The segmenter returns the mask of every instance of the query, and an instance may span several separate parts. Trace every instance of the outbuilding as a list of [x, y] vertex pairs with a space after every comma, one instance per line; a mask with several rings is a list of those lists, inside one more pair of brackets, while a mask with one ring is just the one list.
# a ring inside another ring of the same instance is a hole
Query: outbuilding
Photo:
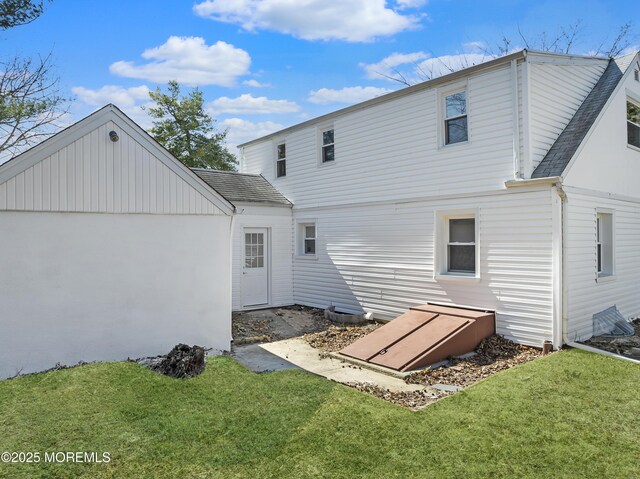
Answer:
[[1, 166], [0, 169], [0, 378], [41, 370], [59, 363], [70, 365], [82, 361], [125, 359], [166, 353], [178, 342], [197, 344], [218, 352], [229, 349], [231, 338], [231, 240], [234, 206], [192, 171], [185, 167], [115, 106], [110, 104]]

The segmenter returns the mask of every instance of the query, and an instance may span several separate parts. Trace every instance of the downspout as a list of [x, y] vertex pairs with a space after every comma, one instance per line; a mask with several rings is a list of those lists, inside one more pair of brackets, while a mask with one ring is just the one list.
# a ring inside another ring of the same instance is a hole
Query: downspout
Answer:
[[566, 334], [567, 328], [567, 293], [565, 244], [566, 232], [566, 220], [565, 207], [567, 200], [566, 194], [563, 190], [561, 180], [553, 184], [552, 189], [558, 197], [553, 197], [552, 201], [554, 201], [553, 208], [553, 272], [554, 281], [553, 322], [553, 346], [557, 349], [567, 342]]
[[514, 170], [514, 179], [522, 179], [523, 177], [521, 169], [520, 148], [520, 133], [521, 129], [520, 124], [519, 97], [517, 60], [512, 60], [510, 63], [511, 70], [512, 90], [512, 109], [513, 115], [512, 122], [514, 126], [513, 148]]

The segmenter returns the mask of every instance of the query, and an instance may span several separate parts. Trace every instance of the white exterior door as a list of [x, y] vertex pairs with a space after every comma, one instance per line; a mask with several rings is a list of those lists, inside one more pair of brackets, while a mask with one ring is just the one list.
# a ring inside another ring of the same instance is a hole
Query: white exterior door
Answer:
[[242, 282], [243, 302], [243, 306], [248, 306], [267, 305], [269, 302], [269, 293], [268, 289], [269, 279], [269, 267], [268, 230], [265, 228], [244, 228], [244, 257]]

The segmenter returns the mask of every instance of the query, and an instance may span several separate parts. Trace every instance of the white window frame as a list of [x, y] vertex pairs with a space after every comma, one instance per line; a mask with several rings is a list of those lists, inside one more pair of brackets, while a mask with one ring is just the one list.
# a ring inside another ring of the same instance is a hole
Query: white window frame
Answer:
[[[434, 273], [434, 279], [440, 281], [455, 281], [464, 282], [471, 281], [475, 282], [480, 281], [481, 277], [480, 270], [480, 238], [479, 233], [480, 213], [478, 209], [435, 211], [435, 218]], [[449, 227], [451, 219], [474, 219], [475, 261], [475, 270], [473, 273], [448, 271], [449, 260], [449, 253], [448, 253], [450, 242]]]
[[[285, 139], [280, 139], [282, 140], [275, 141], [275, 169], [274, 176], [276, 179], [285, 178], [287, 175], [286, 169], [287, 163], [287, 157], [288, 155], [286, 151], [287, 143]], [[285, 166], [285, 175], [278, 175], [278, 166], [280, 162], [284, 162]], [[285, 150], [285, 158], [279, 158], [279, 147], [284, 144]]]
[[[437, 103], [436, 107], [438, 120], [438, 148], [443, 149], [454, 148], [471, 144], [471, 117], [469, 99], [469, 94], [468, 81], [452, 84], [447, 87], [438, 89], [436, 93]], [[446, 121], [456, 118], [466, 116], [467, 120], [467, 140], [454, 143], [446, 143]], [[465, 91], [466, 111], [466, 115], [461, 115], [454, 117], [447, 117], [446, 110], [446, 98], [451, 95]]]
[[[615, 215], [614, 210], [605, 208], [596, 208], [596, 256], [595, 260], [596, 282], [601, 283], [611, 281], [615, 279]], [[608, 235], [605, 229], [607, 225], [603, 222], [604, 215], [608, 215], [609, 219], [609, 228]], [[608, 256], [610, 264], [605, 266], [605, 258]], [[609, 249], [608, 255], [605, 255], [605, 248]], [[602, 269], [599, 268], [598, 263], [601, 263]], [[599, 255], [601, 257], [599, 262]]]
[[[296, 257], [302, 259], [317, 259], [318, 255], [318, 223], [315, 219], [305, 218], [297, 221], [296, 226], [296, 234], [297, 238], [296, 245]], [[315, 243], [315, 253], [305, 253], [305, 242], [312, 239]], [[306, 227], [314, 225], [314, 237], [306, 237]]]
[[[627, 117], [627, 102], [631, 103], [639, 107], [640, 107], [640, 100], [627, 94], [625, 105], [624, 116], [625, 114], [625, 128], [627, 123], [630, 123], [640, 128], [640, 125], [634, 122], [629, 121]], [[629, 132], [625, 131], [627, 144], [628, 147], [637, 151], [640, 151], [639, 147], [630, 143], [629, 142], [628, 133]]]
[[[317, 128], [317, 159], [318, 165], [322, 167], [332, 165], [336, 163], [336, 131], [335, 127], [333, 123], [329, 123], [327, 124], [319, 125]], [[331, 161], [323, 161], [324, 156], [323, 154], [325, 146], [331, 146], [332, 144], [334, 151], [334, 159]], [[333, 143], [325, 145], [324, 142], [323, 133], [330, 130], [333, 130], [334, 137], [333, 139]]]

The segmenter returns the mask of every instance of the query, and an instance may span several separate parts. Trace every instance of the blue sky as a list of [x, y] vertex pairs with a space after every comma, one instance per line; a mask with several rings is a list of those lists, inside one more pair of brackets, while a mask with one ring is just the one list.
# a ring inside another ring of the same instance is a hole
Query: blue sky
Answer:
[[151, 124], [141, 106], [148, 102], [148, 90], [163, 87], [169, 79], [176, 79], [185, 85], [197, 86], [203, 91], [207, 107], [222, 128], [228, 128], [230, 146], [401, 87], [380, 75], [395, 67], [411, 77], [417, 63], [437, 72], [440, 56], [455, 64], [462, 56], [476, 62], [484, 55], [478, 45], [495, 45], [504, 35], [513, 39], [513, 48], [522, 47], [517, 28], [531, 38], [544, 31], [554, 34], [563, 26], [581, 20], [581, 33], [575, 52], [587, 53], [613, 37], [621, 24], [634, 20], [638, 0], [488, 1], [434, 0], [198, 0], [194, 2], [170, 0], [112, 0], [106, 3], [75, 0], [53, 0], [36, 22], [0, 33], [3, 55], [37, 56], [52, 53], [63, 92], [73, 99], [68, 120], [75, 121], [109, 102], [115, 103], [145, 128]]

